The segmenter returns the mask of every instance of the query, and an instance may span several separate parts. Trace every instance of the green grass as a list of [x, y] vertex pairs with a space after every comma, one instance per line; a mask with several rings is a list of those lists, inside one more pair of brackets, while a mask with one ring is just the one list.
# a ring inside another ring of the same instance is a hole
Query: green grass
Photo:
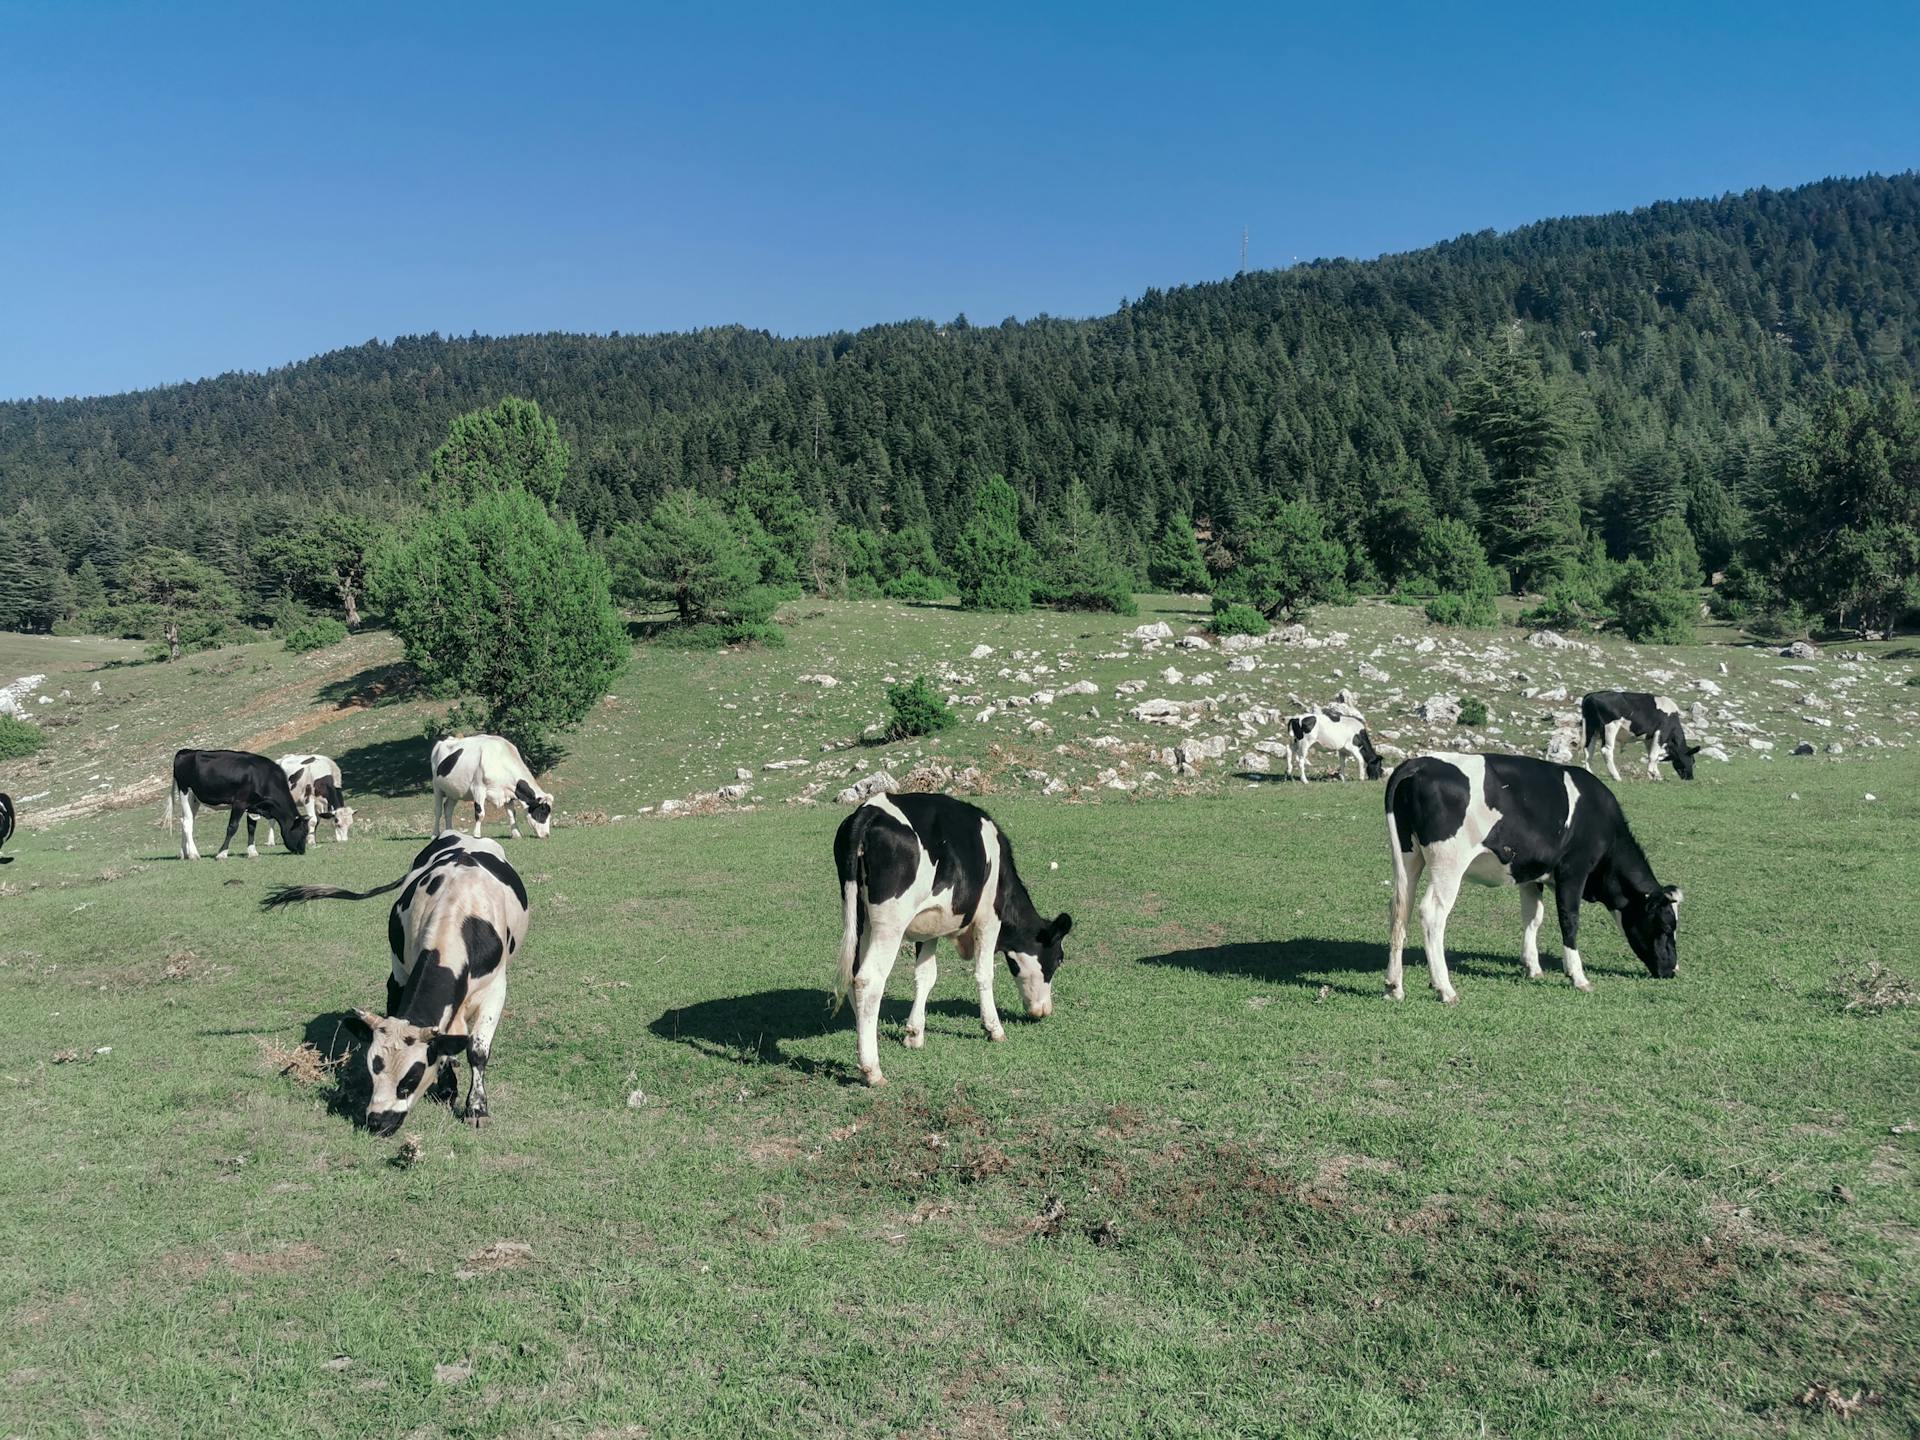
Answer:
[[[1920, 1047], [1913, 1008], [1850, 1013], [1835, 986], [1868, 959], [1916, 977], [1915, 754], [1706, 767], [1697, 783], [1617, 787], [1662, 879], [1687, 888], [1678, 980], [1650, 981], [1609, 919], [1589, 906], [1581, 941], [1595, 993], [1520, 978], [1515, 896], [1469, 889], [1449, 929], [1460, 1007], [1433, 1002], [1414, 953], [1405, 1004], [1381, 1000], [1387, 874], [1377, 785], [1218, 784], [1206, 794], [1070, 804], [1010, 792], [993, 798], [1040, 908], [1076, 916], [1051, 1020], [1027, 1024], [1002, 966], [1003, 1046], [981, 1037], [961, 963], [947, 950], [924, 1051], [899, 1047], [910, 973], [898, 967], [882, 1035], [887, 1091], [855, 1085], [851, 1022], [824, 1014], [839, 923], [829, 847], [839, 808], [766, 803], [758, 811], [562, 827], [549, 842], [508, 842], [535, 911], [489, 1071], [494, 1121], [477, 1134], [437, 1108], [407, 1122], [423, 1153], [409, 1169], [355, 1124], [351, 1091], [278, 1073], [277, 1057], [306, 1039], [330, 1047], [342, 1010], [381, 1002], [386, 963], [383, 901], [262, 917], [258, 897], [288, 879], [372, 886], [400, 873], [430, 810], [411, 758], [424, 701], [337, 710], [387, 658], [377, 635], [306, 658], [253, 650], [104, 673], [107, 694], [53, 733], [52, 756], [0, 770], [0, 789], [115, 762], [115, 784], [182, 733], [313, 724], [295, 744], [363, 756], [366, 838], [248, 863], [180, 865], [153, 801], [16, 834], [0, 884], [0, 1435], [1560, 1435], [1910, 1433], [1920, 1424], [1917, 1177]], [[561, 767], [563, 812], [625, 808], [857, 727], [881, 674], [976, 643], [952, 614], [853, 605], [805, 620], [779, 655], [643, 655]], [[995, 644], [1074, 644], [1084, 616], [994, 622]], [[1814, 1384], [1879, 1395], [1850, 1421], [1798, 1402]], [[849, 682], [821, 695], [789, 679], [825, 668]]]

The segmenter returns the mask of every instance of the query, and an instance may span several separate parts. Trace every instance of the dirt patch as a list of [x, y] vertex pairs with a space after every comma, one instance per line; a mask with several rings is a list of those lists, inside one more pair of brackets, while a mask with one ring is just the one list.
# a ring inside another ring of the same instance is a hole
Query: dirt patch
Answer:
[[515, 1240], [499, 1240], [481, 1247], [470, 1255], [465, 1265], [453, 1271], [455, 1280], [466, 1280], [505, 1270], [517, 1268], [531, 1262], [533, 1255], [532, 1243]]
[[264, 1252], [225, 1252], [223, 1260], [235, 1273], [249, 1278], [285, 1275], [312, 1268], [325, 1262], [325, 1252], [307, 1242], [297, 1242], [287, 1246]]

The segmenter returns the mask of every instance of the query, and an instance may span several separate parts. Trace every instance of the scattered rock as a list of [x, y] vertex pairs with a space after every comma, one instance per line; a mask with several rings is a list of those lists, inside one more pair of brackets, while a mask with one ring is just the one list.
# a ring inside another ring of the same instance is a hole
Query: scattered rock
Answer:
[[1797, 640], [1779, 650], [1778, 654], [1783, 658], [1800, 659], [1816, 659], [1821, 653], [1817, 646], [1806, 640]]
[[975, 646], [969, 654], [969, 659], [975, 661], [981, 660], [990, 657], [995, 653], [995, 648], [983, 643]]
[[858, 805], [873, 795], [894, 789], [897, 783], [892, 775], [886, 770], [880, 770], [842, 790], [836, 796], [836, 802], [842, 805]]
[[1804, 740], [1797, 743], [1791, 753], [1796, 756], [1810, 756], [1816, 754], [1816, 747], [1810, 742]]
[[1457, 696], [1447, 695], [1435, 695], [1422, 702], [1416, 708], [1416, 713], [1431, 724], [1449, 725], [1458, 724], [1461, 711], [1461, 703]]
[[1133, 638], [1145, 641], [1150, 640], [1168, 640], [1173, 638], [1174, 633], [1172, 627], [1163, 621], [1136, 627], [1131, 633]]
[[1196, 634], [1188, 634], [1180, 638], [1178, 642], [1179, 647], [1188, 650], [1205, 651], [1214, 649], [1212, 643], [1203, 636]]

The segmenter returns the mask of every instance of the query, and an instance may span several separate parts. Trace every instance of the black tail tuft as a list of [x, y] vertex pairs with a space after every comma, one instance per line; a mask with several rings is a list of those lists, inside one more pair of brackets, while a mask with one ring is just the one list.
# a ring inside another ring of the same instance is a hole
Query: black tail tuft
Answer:
[[298, 903], [326, 899], [358, 901], [388, 893], [398, 888], [406, 880], [405, 875], [388, 884], [365, 892], [353, 892], [340, 887], [305, 885], [284, 887], [269, 893], [260, 901], [262, 910], [272, 910]]

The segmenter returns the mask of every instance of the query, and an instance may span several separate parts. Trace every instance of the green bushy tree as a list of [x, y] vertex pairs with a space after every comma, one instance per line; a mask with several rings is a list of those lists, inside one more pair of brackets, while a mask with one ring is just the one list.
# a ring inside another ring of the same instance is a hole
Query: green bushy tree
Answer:
[[1577, 413], [1565, 394], [1543, 377], [1537, 360], [1523, 347], [1517, 327], [1493, 344], [1464, 380], [1454, 405], [1454, 424], [1485, 456], [1489, 476], [1481, 496], [1482, 526], [1493, 559], [1509, 571], [1513, 584], [1535, 590], [1556, 577], [1577, 550], [1579, 509], [1576, 489], [1562, 461], [1581, 430]]
[[762, 565], [727, 513], [714, 501], [691, 490], [678, 490], [659, 498], [645, 522], [620, 528], [609, 541], [608, 550], [613, 569], [615, 593], [625, 604], [672, 603], [682, 624], [691, 625], [723, 620], [735, 614], [754, 592], [762, 591]]
[[428, 495], [437, 504], [464, 504], [489, 491], [521, 488], [551, 507], [558, 500], [567, 475], [571, 451], [554, 423], [535, 402], [509, 395], [495, 406], [461, 416], [452, 423], [448, 438], [433, 454], [423, 481]]
[[1019, 500], [1010, 483], [996, 474], [983, 481], [975, 492], [970, 518], [955, 544], [954, 567], [963, 609], [1017, 613], [1031, 608], [1034, 589], [1035, 556], [1019, 529]]
[[9, 715], [0, 715], [0, 762], [22, 758], [36, 753], [45, 744], [45, 733], [39, 727]]
[[1208, 592], [1211, 581], [1190, 515], [1183, 511], [1173, 511], [1168, 514], [1148, 552], [1147, 565], [1149, 582], [1159, 591], [1185, 594], [1203, 594]]
[[578, 724], [609, 689], [628, 659], [628, 637], [610, 598], [607, 565], [588, 548], [571, 521], [556, 521], [538, 495], [517, 486], [499, 489], [482, 487], [469, 504], [440, 506], [404, 539], [393, 539], [376, 554], [369, 593], [404, 646], [407, 660], [430, 685], [451, 690], [484, 713], [475, 717], [535, 754], [547, 750], [555, 734]]
[[122, 568], [122, 583], [126, 596], [137, 605], [150, 608], [166, 645], [165, 658], [178, 659], [182, 652], [217, 642], [231, 631], [241, 604], [238, 592], [223, 572], [179, 550], [152, 545], [136, 553]]
[[1263, 635], [1269, 633], [1272, 627], [1266, 617], [1257, 609], [1247, 603], [1226, 601], [1216, 596], [1212, 616], [1207, 627], [1218, 636], [1244, 635]]
[[278, 590], [282, 587], [303, 604], [324, 609], [340, 609], [348, 628], [358, 628], [361, 621], [359, 605], [365, 593], [368, 564], [387, 527], [353, 512], [334, 512], [285, 532], [268, 537], [254, 552], [255, 569]]
[[1067, 609], [1113, 612], [1129, 616], [1138, 613], [1130, 576], [1114, 558], [1104, 520], [1096, 511], [1085, 485], [1077, 479], [1070, 483], [1048, 528], [1043, 579], [1035, 586], [1039, 596], [1051, 604]]
[[1663, 573], [1636, 557], [1628, 560], [1619, 571], [1608, 598], [1622, 633], [1636, 643], [1687, 644], [1694, 639], [1694, 618], [1699, 603], [1690, 591], [1674, 587], [1672, 573]]
[[908, 683], [889, 686], [886, 693], [890, 714], [887, 738], [895, 740], [935, 733], [951, 726], [957, 718], [923, 674]]
[[1316, 603], [1345, 603], [1347, 591], [1348, 552], [1341, 542], [1328, 536], [1325, 517], [1314, 504], [1274, 497], [1261, 507], [1244, 527], [1235, 531], [1227, 540], [1232, 566], [1214, 584], [1215, 610], [1236, 602], [1249, 605], [1269, 620], [1303, 618]]

